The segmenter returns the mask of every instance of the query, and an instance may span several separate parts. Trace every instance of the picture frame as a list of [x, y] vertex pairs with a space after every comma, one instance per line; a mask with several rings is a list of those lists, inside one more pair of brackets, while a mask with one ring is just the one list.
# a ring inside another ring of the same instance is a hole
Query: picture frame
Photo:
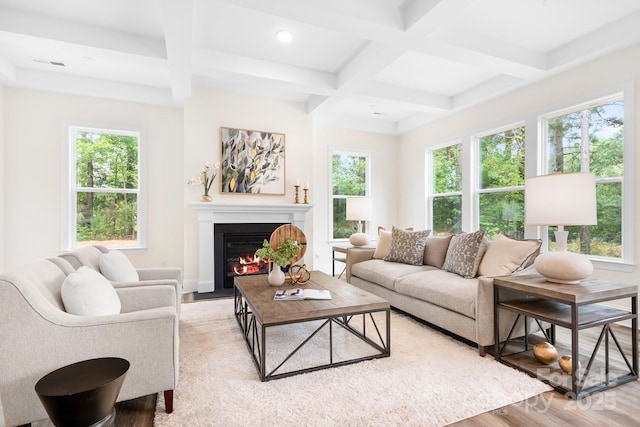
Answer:
[[221, 165], [221, 193], [278, 195], [285, 195], [285, 133], [271, 132], [225, 127], [221, 127], [221, 144], [222, 148]]

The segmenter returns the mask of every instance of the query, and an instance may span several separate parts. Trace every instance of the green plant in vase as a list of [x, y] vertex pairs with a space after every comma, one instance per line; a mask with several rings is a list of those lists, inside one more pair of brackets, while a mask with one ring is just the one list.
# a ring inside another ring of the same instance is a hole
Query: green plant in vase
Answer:
[[271, 269], [269, 275], [269, 283], [273, 285], [283, 285], [285, 277], [281, 267], [285, 268], [289, 264], [291, 259], [295, 258], [302, 247], [302, 245], [296, 241], [290, 238], [288, 238], [282, 243], [278, 245], [276, 249], [272, 248], [268, 240], [263, 240], [263, 247], [259, 249], [254, 254], [264, 260], [269, 260], [280, 267]]

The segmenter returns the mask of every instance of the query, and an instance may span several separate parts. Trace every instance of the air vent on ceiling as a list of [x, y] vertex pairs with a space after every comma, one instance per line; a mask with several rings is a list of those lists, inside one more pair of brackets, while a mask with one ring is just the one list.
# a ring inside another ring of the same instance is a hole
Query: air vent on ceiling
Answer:
[[53, 61], [42, 59], [34, 58], [33, 61], [39, 63], [57, 66], [61, 66], [63, 67], [66, 65], [62, 62], [58, 61]]

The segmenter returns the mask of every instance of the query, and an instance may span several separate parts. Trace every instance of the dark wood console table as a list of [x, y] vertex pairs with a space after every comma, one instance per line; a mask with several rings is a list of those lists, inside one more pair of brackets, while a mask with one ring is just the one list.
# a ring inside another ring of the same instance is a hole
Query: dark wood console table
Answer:
[[[638, 379], [638, 327], [637, 304], [638, 287], [634, 285], [619, 284], [600, 280], [584, 280], [578, 285], [557, 284], [548, 282], [540, 275], [532, 275], [495, 277], [494, 282], [494, 301], [495, 355], [497, 360], [545, 381], [557, 390], [574, 399], [579, 399], [593, 393]], [[532, 345], [541, 340], [546, 340], [557, 347], [559, 357], [563, 354], [571, 355], [573, 361], [579, 360], [581, 365], [572, 362], [572, 374], [568, 375], [559, 369], [557, 362], [550, 365], [539, 363], [533, 355]], [[590, 356], [580, 355], [580, 330], [601, 326], [601, 332]], [[631, 348], [630, 353], [622, 348], [611, 325], [621, 321], [631, 321]], [[506, 341], [500, 343], [500, 315], [505, 311], [518, 314]], [[571, 335], [571, 343], [556, 343], [556, 326], [568, 329]], [[601, 303], [618, 300], [630, 301], [629, 309], [612, 308]], [[514, 336], [518, 322], [524, 317], [524, 338]], [[534, 319], [540, 330], [534, 332], [529, 329], [530, 319]], [[614, 364], [610, 352], [610, 346], [620, 357]], [[602, 347], [604, 355], [598, 354]]]

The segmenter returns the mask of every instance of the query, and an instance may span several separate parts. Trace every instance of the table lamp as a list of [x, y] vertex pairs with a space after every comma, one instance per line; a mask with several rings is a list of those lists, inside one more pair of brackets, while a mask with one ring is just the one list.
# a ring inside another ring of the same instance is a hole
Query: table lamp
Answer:
[[567, 247], [568, 231], [564, 231], [564, 226], [583, 225], [595, 225], [597, 221], [597, 213], [595, 175], [591, 173], [559, 173], [532, 177], [525, 179], [525, 221], [527, 225], [558, 226], [558, 231], [555, 232], [556, 246], [556, 251], [548, 251], [539, 255], [534, 262], [535, 269], [550, 282], [566, 284], [576, 284], [593, 273], [593, 266], [588, 258], [584, 255], [568, 252]]
[[349, 242], [354, 246], [364, 246], [369, 244], [370, 240], [367, 234], [362, 233], [362, 221], [366, 221], [371, 220], [372, 210], [372, 206], [371, 199], [366, 197], [349, 197], [346, 202], [346, 220], [358, 221], [357, 226], [357, 233], [352, 234], [349, 239]]

